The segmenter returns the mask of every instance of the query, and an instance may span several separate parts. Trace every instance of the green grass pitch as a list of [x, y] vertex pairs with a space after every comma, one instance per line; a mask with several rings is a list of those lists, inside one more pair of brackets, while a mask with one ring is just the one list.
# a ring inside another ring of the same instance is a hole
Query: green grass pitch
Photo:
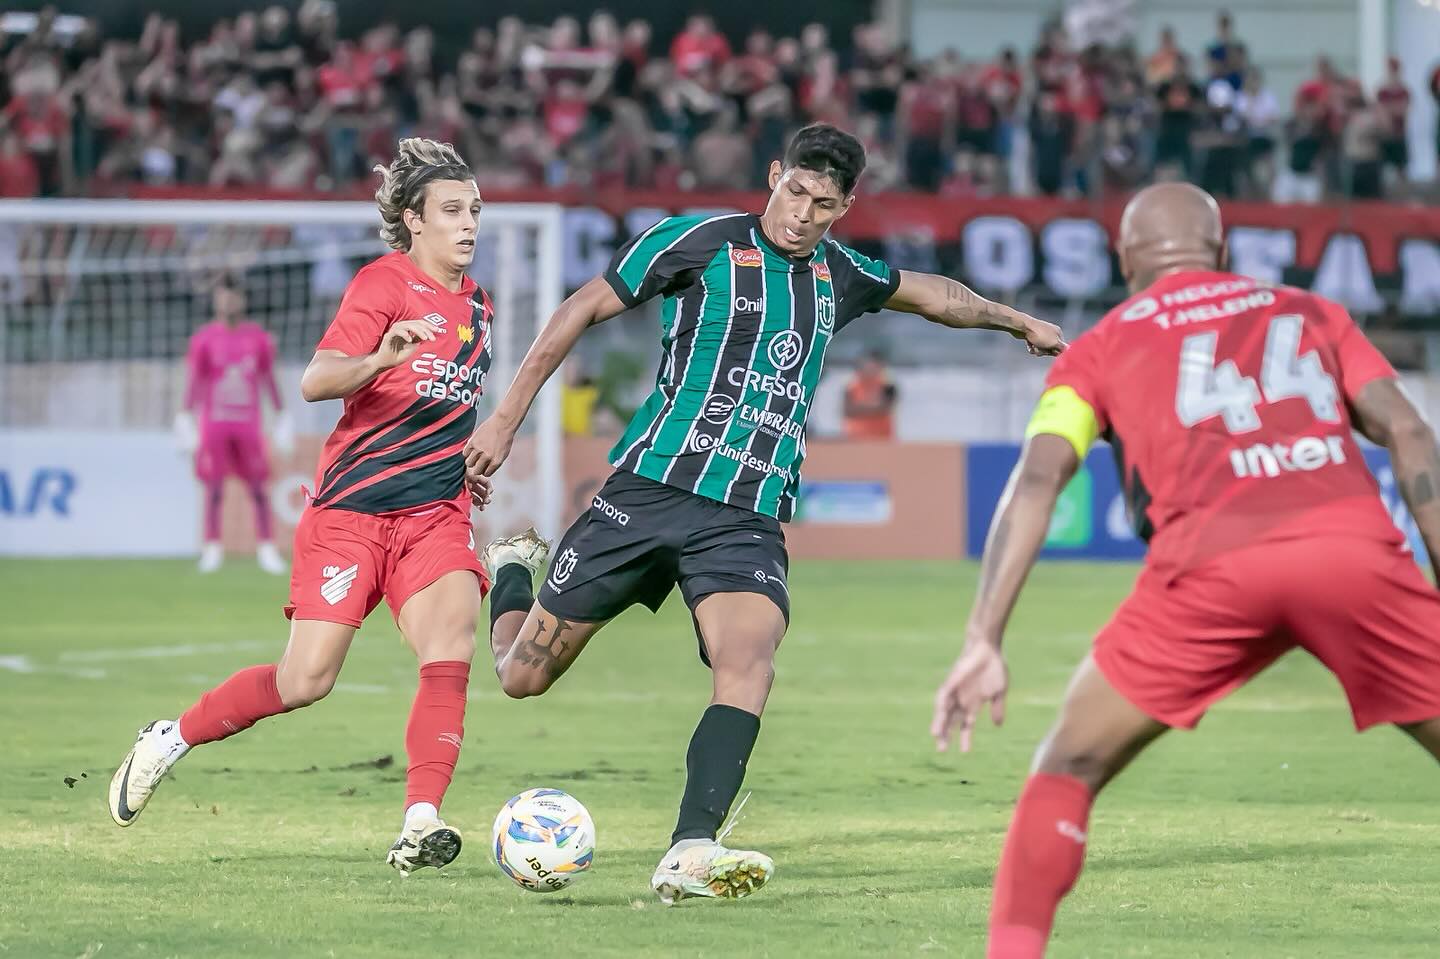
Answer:
[[[325, 702], [190, 754], [135, 828], [118, 830], [103, 809], [108, 778], [143, 721], [177, 715], [203, 688], [245, 665], [275, 659], [284, 644], [283, 585], [241, 565], [204, 579], [182, 562], [6, 562], [0, 565], [0, 731], [0, 957], [601, 956], [981, 956], [991, 876], [1015, 794], [1073, 667], [1134, 576], [1133, 567], [1051, 564], [1036, 569], [1008, 638], [1013, 685], [1007, 726], [980, 728], [976, 754], [937, 756], [926, 734], [933, 689], [956, 650], [976, 571], [972, 564], [795, 564], [793, 628], [780, 654], [777, 680], [746, 786], [754, 792], [734, 839], [775, 857], [777, 879], [758, 896], [738, 903], [688, 902], [668, 910], [652, 900], [647, 880], [673, 823], [687, 740], [709, 692], [683, 605], [674, 597], [658, 617], [637, 609], [603, 632], [550, 696], [520, 703], [503, 699], [486, 664], [476, 668], [462, 762], [444, 812], [469, 838], [455, 865], [402, 880], [381, 862], [399, 827], [405, 724], [416, 668], [382, 609], [360, 633], [338, 690]], [[1430, 760], [1393, 729], [1355, 736], [1337, 684], [1303, 655], [1292, 655], [1210, 715], [1197, 733], [1166, 736], [1101, 798], [1092, 823], [1088, 867], [1058, 920], [1054, 957], [1434, 957], [1440, 922], [1440, 782]], [[599, 841], [594, 873], [561, 894], [527, 894], [506, 881], [486, 855], [490, 821], [511, 794], [540, 784], [571, 790], [596, 816]]]

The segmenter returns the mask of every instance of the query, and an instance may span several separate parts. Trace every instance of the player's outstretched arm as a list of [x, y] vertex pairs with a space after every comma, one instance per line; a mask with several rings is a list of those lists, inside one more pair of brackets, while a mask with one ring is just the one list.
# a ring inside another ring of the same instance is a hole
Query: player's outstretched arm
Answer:
[[966, 628], [965, 647], [936, 695], [931, 731], [939, 750], [947, 749], [952, 730], [959, 725], [961, 751], [969, 751], [973, 730], [980, 711], [988, 702], [994, 723], [1001, 724], [1008, 678], [1001, 649], [1004, 630], [1025, 581], [1042, 546], [1058, 495], [1079, 468], [1079, 459], [1071, 439], [1042, 432], [1027, 441], [1019, 461], [1009, 479], [987, 537], [976, 596]]
[[368, 383], [382, 372], [406, 362], [417, 350], [421, 343], [434, 341], [439, 328], [428, 319], [401, 320], [391, 325], [382, 336], [378, 348], [371, 354], [351, 355], [335, 349], [318, 349], [301, 377], [301, 394], [308, 403], [347, 397]]
[[586, 329], [622, 313], [627, 308], [604, 277], [595, 277], [566, 299], [538, 335], [521, 364], [509, 389], [493, 413], [476, 429], [465, 449], [467, 469], [472, 475], [490, 476], [499, 468], [508, 456], [514, 437], [540, 390], [568, 355]]
[[1401, 494], [1417, 525], [1429, 554], [1436, 581], [1440, 585], [1440, 449], [1433, 429], [1394, 378], [1380, 378], [1366, 384], [1351, 404], [1355, 425], [1367, 438], [1389, 450], [1393, 469]]
[[1032, 355], [1056, 356], [1068, 346], [1059, 327], [983, 297], [964, 285], [950, 278], [933, 274], [901, 271], [898, 288], [885, 305], [889, 309], [921, 315], [932, 322], [958, 329], [982, 329], [1002, 331], [1026, 342]]

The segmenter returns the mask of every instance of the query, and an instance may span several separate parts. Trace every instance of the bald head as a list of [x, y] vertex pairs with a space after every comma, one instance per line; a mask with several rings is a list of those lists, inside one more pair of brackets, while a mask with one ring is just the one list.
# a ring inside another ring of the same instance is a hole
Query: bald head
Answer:
[[1134, 196], [1123, 212], [1117, 246], [1122, 271], [1132, 291], [1142, 290], [1164, 274], [1183, 270], [1213, 270], [1220, 266], [1223, 247], [1223, 235], [1218, 204], [1208, 193], [1188, 183], [1161, 183], [1146, 188]]

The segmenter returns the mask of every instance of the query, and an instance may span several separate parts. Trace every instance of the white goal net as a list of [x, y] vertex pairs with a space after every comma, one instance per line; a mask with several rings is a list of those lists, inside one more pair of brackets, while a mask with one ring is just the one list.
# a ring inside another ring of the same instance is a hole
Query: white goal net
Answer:
[[[374, 204], [360, 202], [0, 200], [0, 431], [150, 436], [169, 428], [184, 396], [186, 345], [191, 332], [210, 319], [211, 288], [222, 272], [243, 276], [249, 318], [262, 324], [277, 340], [282, 398], [302, 438], [300, 457], [276, 470], [276, 487], [300, 477], [340, 411], [339, 402], [308, 405], [299, 399], [298, 379], [350, 279], [363, 264], [387, 251], [377, 235], [379, 220]], [[496, 310], [494, 361], [487, 382], [483, 418], [503, 395], [528, 347], [562, 298], [562, 210], [555, 205], [491, 204], [482, 209], [472, 277], [492, 295]], [[482, 521], [486, 533], [534, 523], [549, 536], [560, 532], [563, 486], [559, 385], [543, 391], [510, 460], [497, 478], [496, 501]], [[278, 506], [291, 491], [277, 488]]]

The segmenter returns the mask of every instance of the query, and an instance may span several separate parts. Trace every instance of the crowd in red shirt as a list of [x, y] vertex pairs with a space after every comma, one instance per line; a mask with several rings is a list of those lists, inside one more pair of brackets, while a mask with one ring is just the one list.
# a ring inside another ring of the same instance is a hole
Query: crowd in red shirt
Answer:
[[[1290, 173], [1346, 194], [1375, 195], [1408, 163], [1403, 134], [1410, 98], [1397, 68], [1371, 97], [1324, 61], [1282, 114], [1225, 15], [1198, 69], [1167, 29], [1149, 58], [1128, 47], [1075, 49], [1061, 25], [1048, 24], [1027, 60], [1010, 48], [990, 60], [965, 61], [952, 52], [919, 61], [879, 24], [861, 24], [842, 45], [818, 22], [787, 38], [756, 28], [734, 47], [708, 16], [695, 15], [677, 36], [657, 39], [644, 19], [622, 25], [607, 13], [533, 26], [511, 16], [477, 28], [462, 49], [438, 48], [433, 32], [423, 26], [405, 33], [389, 22], [344, 32], [334, 0], [304, 0], [294, 15], [280, 5], [215, 22], [205, 37], [182, 38], [177, 24], [152, 14], [138, 39], [102, 38], [94, 22], [44, 12], [23, 32], [0, 36], [0, 194], [13, 195], [103, 192], [135, 183], [311, 191], [354, 190], [401, 136], [424, 135], [457, 143], [486, 186], [622, 186], [696, 189], [756, 186], [794, 128], [821, 119], [855, 130], [871, 153], [867, 189], [918, 189], [960, 196], [1025, 191], [1064, 195], [1130, 189], [1158, 176], [1186, 175], [1222, 195], [1266, 195], [1282, 153]], [[1440, 69], [1429, 92], [1440, 100]], [[1023, 142], [1028, 163], [1013, 156]]]

